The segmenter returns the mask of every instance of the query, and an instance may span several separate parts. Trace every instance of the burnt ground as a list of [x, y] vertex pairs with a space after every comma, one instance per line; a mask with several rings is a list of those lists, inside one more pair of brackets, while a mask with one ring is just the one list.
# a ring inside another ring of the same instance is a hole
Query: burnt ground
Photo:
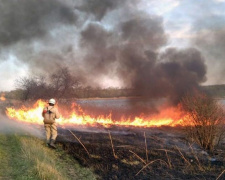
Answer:
[[[59, 129], [59, 135], [57, 139], [58, 145], [80, 162], [81, 165], [92, 168], [99, 177], [99, 179], [110, 179], [114, 180], [118, 179], [122, 180], [143, 179], [147, 179], [168, 180], [175, 179], [179, 180], [190, 179], [196, 180], [197, 179], [207, 180], [216, 179], [225, 168], [224, 157], [223, 150], [218, 150], [211, 154], [210, 154], [203, 150], [195, 144], [191, 144], [186, 141], [184, 134], [182, 134], [181, 128], [164, 127], [160, 128], [127, 128], [121, 127], [101, 128], [82, 129], [82, 127], [77, 129], [70, 129], [71, 132], [66, 129]], [[223, 175], [218, 179], [225, 179], [225, 175]], [[147, 156], [146, 154], [145, 139], [147, 146]], [[80, 144], [74, 135], [82, 142]], [[111, 145], [110, 134], [112, 139], [112, 143]], [[113, 148], [115, 152], [113, 156]], [[113, 143], [114, 148], [111, 147]]]

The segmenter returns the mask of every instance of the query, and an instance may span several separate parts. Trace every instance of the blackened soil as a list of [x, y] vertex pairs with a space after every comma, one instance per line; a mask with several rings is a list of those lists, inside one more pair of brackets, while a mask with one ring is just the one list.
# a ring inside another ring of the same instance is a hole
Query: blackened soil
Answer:
[[[167, 180], [175, 179], [180, 180], [189, 179], [194, 180], [198, 179], [207, 180], [216, 179], [223, 170], [225, 169], [223, 159], [217, 160], [213, 159], [210, 155], [194, 144], [190, 145], [179, 130], [167, 127], [161, 128], [142, 129], [138, 128], [124, 128], [120, 129], [115, 127], [110, 129], [101, 129], [100, 131], [92, 130], [86, 132], [79, 130], [71, 130], [74, 135], [66, 129], [60, 129], [57, 142], [62, 145], [63, 149], [79, 161], [81, 165], [92, 168], [97, 175], [102, 179], [106, 180], [110, 179], [114, 180], [118, 179], [123, 180], [144, 179]], [[220, 179], [225, 179], [225, 176], [221, 175]], [[81, 142], [81, 143], [73, 136], [75, 135]], [[147, 154], [146, 151], [146, 143], [147, 145]]]

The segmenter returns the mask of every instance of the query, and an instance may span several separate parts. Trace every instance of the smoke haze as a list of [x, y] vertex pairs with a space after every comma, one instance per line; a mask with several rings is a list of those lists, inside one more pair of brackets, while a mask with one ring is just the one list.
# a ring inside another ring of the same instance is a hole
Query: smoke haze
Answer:
[[[204, 54], [206, 54], [207, 58], [206, 62], [208, 64], [212, 71], [209, 72], [209, 76], [211, 77], [210, 82], [210, 84], [223, 82], [225, 74], [225, 60], [224, 62], [225, 53], [224, 49], [225, 45], [224, 36], [225, 38], [225, 29], [220, 29], [222, 30], [213, 30], [205, 32], [204, 32], [196, 38], [194, 43], [199, 47]], [[219, 73], [219, 77], [218, 75]]]
[[0, 125], [1, 123], [0, 129], [0, 133], [3, 134], [15, 134], [32, 135], [40, 138], [44, 138], [44, 128], [41, 129], [41, 128], [36, 125], [31, 125], [25, 124], [8, 119], [6, 116], [0, 114]]

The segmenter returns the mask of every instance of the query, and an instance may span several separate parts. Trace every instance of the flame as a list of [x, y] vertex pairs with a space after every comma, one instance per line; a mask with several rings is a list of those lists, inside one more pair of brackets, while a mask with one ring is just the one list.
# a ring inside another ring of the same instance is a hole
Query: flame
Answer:
[[[107, 127], [112, 126], [110, 125], [125, 126], [151, 127], [168, 126], [173, 126], [182, 125], [183, 117], [180, 112], [178, 108], [170, 107], [172, 108], [167, 108], [160, 112], [159, 114], [150, 116], [141, 115], [133, 118], [134, 119], [123, 117], [119, 120], [112, 120], [112, 113], [107, 116], [100, 115], [97, 117], [92, 117], [91, 115], [85, 114], [80, 106], [74, 103], [72, 106], [73, 110], [68, 117], [62, 117], [56, 120], [57, 123], [63, 126], [79, 125], [92, 126], [101, 125]], [[39, 100], [34, 104], [33, 108], [28, 108], [23, 106], [23, 108], [17, 109], [10, 107], [6, 109], [6, 113], [9, 118], [19, 121], [36, 124], [43, 124], [43, 120], [42, 113], [44, 107], [45, 107], [46, 103], [40, 100]]]
[[6, 100], [5, 95], [6, 94], [2, 93], [0, 99], [1, 101], [5, 101]]

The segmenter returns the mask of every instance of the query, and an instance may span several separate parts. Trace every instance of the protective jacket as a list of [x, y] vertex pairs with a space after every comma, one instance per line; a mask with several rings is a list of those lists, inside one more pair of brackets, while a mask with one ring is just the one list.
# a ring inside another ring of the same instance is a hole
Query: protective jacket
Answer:
[[45, 124], [51, 124], [55, 123], [55, 119], [57, 119], [61, 116], [60, 115], [57, 108], [53, 106], [48, 106], [44, 108], [42, 114], [42, 115], [44, 118], [44, 120], [43, 120]]

